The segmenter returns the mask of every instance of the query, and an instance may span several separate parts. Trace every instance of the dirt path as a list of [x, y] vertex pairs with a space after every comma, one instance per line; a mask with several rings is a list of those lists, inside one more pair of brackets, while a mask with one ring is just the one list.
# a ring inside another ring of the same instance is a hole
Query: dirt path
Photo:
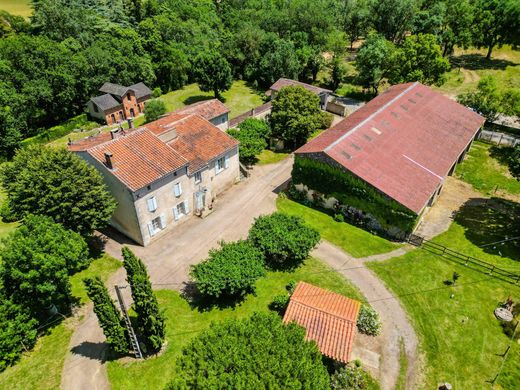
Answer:
[[322, 241], [312, 255], [327, 263], [352, 282], [359, 288], [368, 301], [378, 312], [381, 318], [382, 326], [382, 333], [376, 337], [357, 337], [353, 350], [354, 357], [361, 358], [372, 370], [377, 372], [383, 390], [394, 389], [399, 375], [401, 343], [403, 342], [408, 363], [407, 380], [407, 389], [415, 389], [419, 380], [418, 340], [414, 330], [408, 319], [407, 315], [400, 303], [373, 272], [363, 265], [369, 261], [381, 261], [406, 254], [407, 246], [388, 253], [364, 258], [354, 258], [327, 241]]
[[[131, 243], [123, 237], [117, 237], [108, 241], [105, 249], [108, 254], [120, 259], [122, 245], [128, 245], [147, 265], [152, 283], [157, 288], [166, 288], [180, 290], [188, 279], [189, 266], [198, 262], [206, 257], [209, 249], [217, 246], [220, 240], [234, 240], [245, 237], [254, 218], [260, 215], [276, 211], [277, 188], [289, 179], [292, 166], [292, 158], [288, 158], [279, 163], [257, 167], [250, 178], [232, 188], [220, 197], [217, 203], [215, 212], [204, 219], [193, 218], [183, 224], [182, 228], [174, 231], [145, 248]], [[85, 390], [89, 389], [104, 390], [109, 388], [105, 364], [105, 356], [106, 348], [105, 339], [90, 305], [84, 311], [84, 319], [77, 327], [72, 337], [62, 373], [61, 388], [67, 390]], [[124, 270], [118, 270], [107, 284], [110, 288], [115, 284], [126, 284]], [[130, 298], [125, 294], [125, 298], [129, 304]]]

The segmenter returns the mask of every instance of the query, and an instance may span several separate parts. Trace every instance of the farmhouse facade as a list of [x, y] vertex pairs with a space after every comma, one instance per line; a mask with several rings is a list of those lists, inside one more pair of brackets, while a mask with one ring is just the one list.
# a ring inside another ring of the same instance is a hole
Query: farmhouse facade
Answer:
[[169, 231], [176, 228], [192, 215], [203, 217], [212, 211], [217, 196], [240, 179], [238, 152], [238, 142], [200, 115], [174, 112], [163, 117], [140, 128], [126, 131], [121, 129], [107, 132], [70, 144], [68, 148], [100, 171], [109, 190], [116, 200], [118, 205], [111, 219], [111, 225], [125, 235], [140, 244], [146, 246]]
[[145, 102], [151, 98], [152, 92], [144, 83], [141, 82], [127, 87], [110, 83], [106, 83], [101, 87], [99, 91], [105, 94], [91, 98], [87, 104], [88, 114], [93, 118], [108, 125], [111, 125], [141, 115], [144, 111]]
[[217, 99], [210, 99], [191, 104], [174, 112], [181, 114], [195, 114], [199, 115], [210, 122], [214, 125], [220, 129], [224, 131], [229, 128], [229, 108]]
[[[394, 86], [297, 150], [293, 178], [297, 177], [294, 184], [304, 184], [310, 189], [338, 197], [343, 196], [342, 191], [330, 190], [335, 184], [328, 183], [329, 188], [325, 189], [305, 179], [312, 172], [301, 173], [299, 169], [328, 166], [328, 172], [341, 172], [346, 175], [337, 179], [335, 183], [342, 182], [344, 192], [350, 192], [344, 198], [346, 203], [370, 213], [363, 205], [374, 208], [368, 201], [379, 202], [383, 213], [379, 216], [383, 225], [392, 225], [385, 210], [384, 201], [388, 200], [388, 206], [395, 206], [395, 215], [421, 215], [427, 207], [431, 206], [441, 191], [445, 178], [453, 173], [457, 164], [461, 162], [485, 120], [483, 117], [452, 100], [419, 83], [409, 83]], [[323, 169], [321, 173], [324, 182], [328, 180]]]

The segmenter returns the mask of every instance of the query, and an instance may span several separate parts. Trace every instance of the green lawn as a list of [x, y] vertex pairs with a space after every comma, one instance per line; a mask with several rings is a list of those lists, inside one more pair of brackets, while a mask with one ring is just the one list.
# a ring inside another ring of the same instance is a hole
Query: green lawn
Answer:
[[0, 10], [4, 10], [14, 15], [19, 15], [25, 17], [30, 17], [33, 11], [31, 4], [31, 0], [0, 0]]
[[400, 245], [374, 235], [366, 231], [344, 222], [337, 222], [329, 215], [285, 198], [278, 198], [277, 203], [278, 210], [288, 214], [301, 216], [309, 225], [318, 230], [323, 238], [331, 242], [341, 248], [346, 252], [357, 258], [388, 252], [397, 249]]
[[[238, 80], [234, 82], [231, 88], [222, 94], [223, 103], [231, 110], [229, 117], [233, 118], [263, 103], [261, 96], [252, 88], [248, 86], [245, 81]], [[196, 102], [213, 98], [212, 92], [202, 92], [199, 88], [197, 84], [190, 84], [179, 90], [170, 92], [161, 96], [161, 98], [166, 104], [168, 111], [172, 111]]]
[[[23, 354], [19, 362], [15, 365], [10, 367], [0, 374], [0, 389], [18, 389], [22, 390], [31, 389], [52, 390], [60, 387], [62, 369], [65, 357], [68, 351], [68, 347], [77, 319], [68, 318], [56, 326], [50, 327], [44, 335], [39, 338], [33, 350]], [[104, 256], [92, 262], [89, 268], [71, 277], [72, 292], [74, 297], [78, 298], [84, 304], [88, 299], [82, 282], [82, 278], [96, 275], [101, 277], [104, 281], [108, 280], [109, 276], [121, 266], [121, 262], [104, 254]]]
[[[399, 258], [395, 258], [382, 263], [372, 263], [368, 265], [383, 280], [399, 298], [410, 315], [421, 342], [421, 347], [426, 356], [426, 370], [423, 374], [425, 382], [423, 388], [435, 388], [438, 382], [448, 381], [457, 389], [490, 388], [486, 381], [493, 379], [500, 366], [501, 360], [497, 355], [505, 352], [508, 341], [493, 314], [493, 310], [510, 295], [517, 304], [520, 300], [520, 287], [493, 278], [487, 275], [454, 263], [421, 249], [417, 249]], [[501, 258], [494, 254], [485, 252], [465, 235], [469, 227], [471, 213], [463, 227], [460, 220], [453, 223], [447, 232], [437, 237], [434, 241], [447, 245], [464, 253], [473, 254], [486, 261], [496, 263], [519, 264], [512, 258]], [[505, 389], [520, 388], [520, 370], [517, 365], [520, 358], [520, 345], [514, 344], [499, 381], [500, 385]], [[444, 281], [452, 278], [453, 272], [459, 273], [460, 277], [455, 286], [445, 286]], [[517, 244], [508, 243], [509, 248], [502, 248], [502, 252], [519, 255]], [[483, 226], [477, 226], [474, 230], [481, 231]], [[493, 228], [490, 224], [488, 231], [493, 233]]]
[[456, 175], [463, 180], [469, 183], [477, 190], [487, 195], [491, 195], [495, 194], [495, 188], [497, 194], [508, 195], [520, 195], [520, 182], [511, 176], [505, 161], [507, 157], [509, 148], [505, 148], [492, 145], [482, 142], [475, 142], [469, 152], [465, 159], [456, 169]]
[[257, 157], [257, 165], [264, 165], [276, 163], [280, 162], [288, 156], [288, 153], [280, 152], [276, 152], [266, 149], [265, 148]]
[[156, 358], [151, 358], [143, 362], [127, 362], [113, 361], [108, 363], [108, 373], [112, 389], [146, 388], [151, 389], [162, 389], [175, 374], [175, 360], [180, 355], [182, 347], [203, 330], [207, 329], [212, 321], [220, 321], [230, 318], [241, 318], [249, 316], [256, 311], [267, 311], [269, 304], [275, 295], [286, 293], [285, 287], [290, 280], [303, 280], [337, 292], [356, 299], [363, 300], [361, 293], [340, 275], [324, 264], [317, 260], [311, 258], [302, 266], [294, 272], [269, 272], [267, 276], [257, 282], [256, 296], [250, 295], [238, 307], [221, 309], [214, 308], [206, 311], [200, 311], [192, 306], [176, 292], [167, 290], [156, 291], [160, 305], [164, 310], [167, 320], [167, 330], [166, 334], [168, 345], [164, 354]]

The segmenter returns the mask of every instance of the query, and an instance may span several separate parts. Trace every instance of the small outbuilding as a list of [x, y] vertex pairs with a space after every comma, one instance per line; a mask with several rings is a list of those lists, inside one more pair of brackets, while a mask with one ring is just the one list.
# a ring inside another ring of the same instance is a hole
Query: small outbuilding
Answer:
[[315, 340], [322, 354], [337, 361], [346, 363], [350, 361], [353, 341], [357, 331], [357, 319], [361, 305], [360, 302], [304, 282], [299, 282], [291, 298], [283, 319], [284, 323], [294, 322], [306, 329], [306, 340]]

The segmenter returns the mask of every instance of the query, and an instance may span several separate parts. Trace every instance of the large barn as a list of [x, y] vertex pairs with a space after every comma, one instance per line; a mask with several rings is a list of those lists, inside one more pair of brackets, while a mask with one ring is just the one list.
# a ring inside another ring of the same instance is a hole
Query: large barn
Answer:
[[[416, 82], [393, 86], [358, 110], [297, 150], [293, 175], [293, 182], [328, 195], [341, 198], [342, 193], [346, 193], [345, 202], [368, 212], [380, 219], [383, 225], [396, 225], [392, 216], [400, 215], [417, 216], [433, 203], [442, 188], [445, 178], [453, 173], [457, 163], [461, 162], [485, 120], [483, 117], [426, 86]], [[344, 177], [326, 177], [337, 171], [344, 173]], [[414, 223], [410, 222], [403, 230], [411, 230]], [[389, 208], [385, 211], [385, 201], [388, 201]], [[389, 209], [396, 211], [391, 216]], [[374, 207], [374, 203], [379, 203], [379, 207]]]

